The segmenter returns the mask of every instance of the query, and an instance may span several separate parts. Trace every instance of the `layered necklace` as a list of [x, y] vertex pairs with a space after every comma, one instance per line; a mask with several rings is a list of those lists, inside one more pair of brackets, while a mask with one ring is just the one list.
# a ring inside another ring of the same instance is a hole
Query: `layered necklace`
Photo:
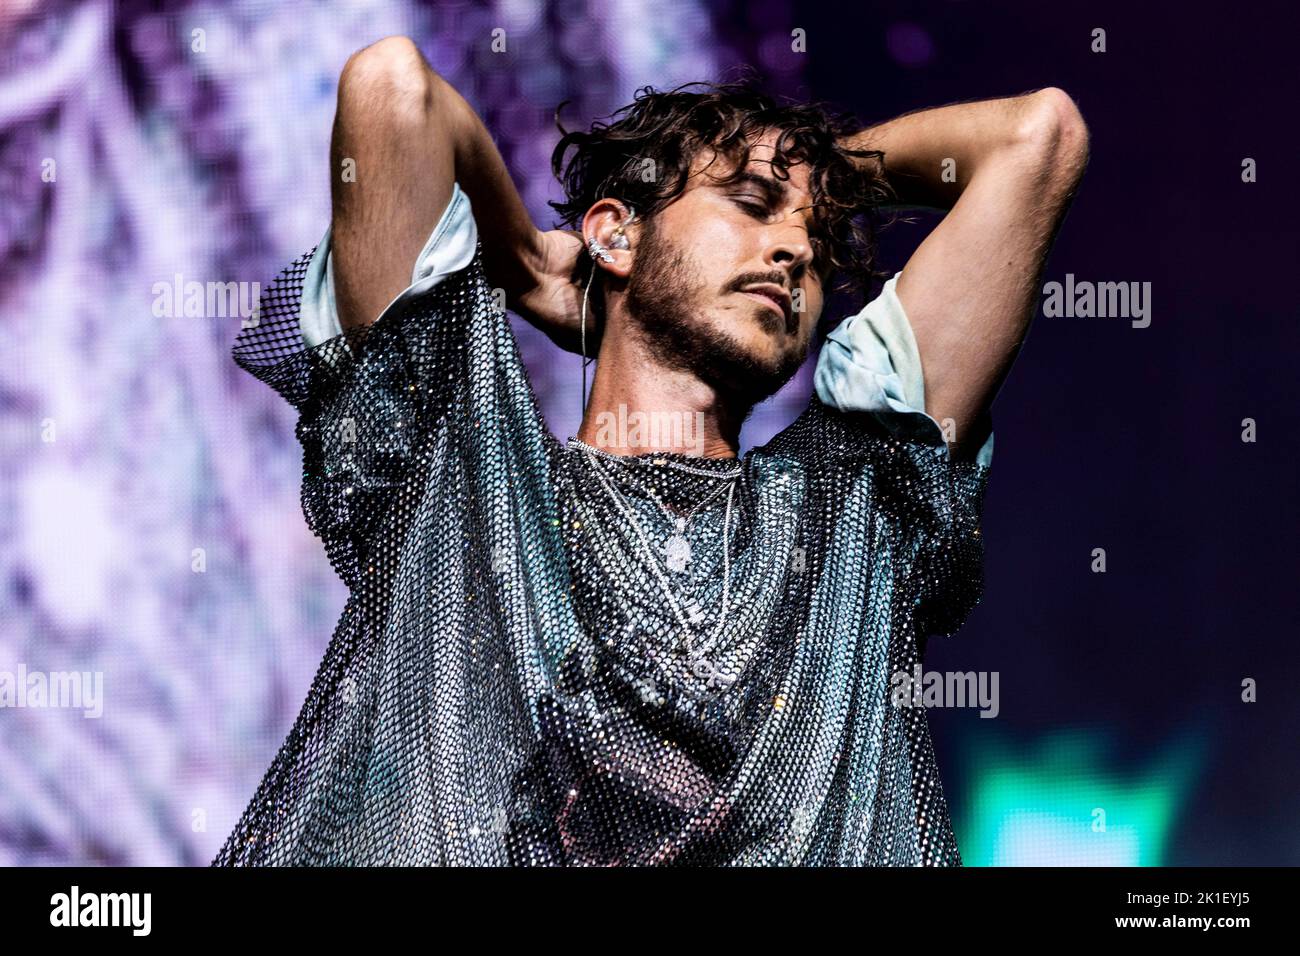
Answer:
[[[572, 437], [569, 446], [582, 452], [592, 472], [617, 512], [632, 529], [641, 547], [641, 551], [679, 626], [679, 636], [670, 650], [684, 649], [691, 673], [709, 688], [726, 688], [734, 682], [737, 675], [722, 671], [712, 653], [721, 639], [730, 609], [730, 531], [737, 481], [743, 473], [741, 466], [724, 473], [698, 468], [666, 458], [652, 459], [653, 463], [722, 482], [683, 515], [675, 514], [652, 489], [633, 478], [629, 462]], [[665, 572], [684, 573], [691, 560], [691, 546], [686, 534], [689, 522], [700, 509], [720, 496], [724, 490], [727, 494], [723, 534], [723, 575], [721, 608], [715, 626], [707, 636], [697, 634], [696, 627], [704, 622], [704, 614], [697, 601], [680, 601]], [[622, 469], [623, 477], [647, 495], [671, 523], [674, 530], [662, 549], [656, 549], [630, 503], [607, 472], [605, 463], [612, 463]]]

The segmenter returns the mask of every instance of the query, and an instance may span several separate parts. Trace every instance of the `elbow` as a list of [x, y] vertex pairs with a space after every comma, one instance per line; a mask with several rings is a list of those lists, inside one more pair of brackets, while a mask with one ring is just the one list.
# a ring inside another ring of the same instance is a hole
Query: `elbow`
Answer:
[[339, 105], [361, 111], [363, 115], [424, 121], [432, 110], [440, 79], [428, 64], [414, 41], [404, 36], [389, 36], [352, 54], [346, 62], [339, 79]]
[[1088, 160], [1090, 135], [1086, 124], [1074, 100], [1064, 91], [1054, 86], [1027, 95], [1027, 104], [1020, 118], [1015, 137], [1018, 144], [1033, 153], [1037, 162], [1045, 166], [1048, 171], [1075, 182], [1081, 177]]

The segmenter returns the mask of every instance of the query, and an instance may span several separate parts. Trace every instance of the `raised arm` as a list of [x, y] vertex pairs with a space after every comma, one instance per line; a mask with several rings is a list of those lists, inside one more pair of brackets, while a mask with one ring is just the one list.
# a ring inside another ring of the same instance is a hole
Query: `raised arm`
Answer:
[[[394, 35], [354, 53], [341, 72], [331, 150], [332, 186], [332, 247], [336, 302], [344, 329], [368, 326], [410, 282], [416, 259], [448, 203], [457, 181], [473, 205], [489, 282], [505, 290], [507, 303], [533, 322], [541, 324], [540, 298], [573, 297], [570, 289], [549, 286], [538, 278], [556, 270], [559, 259], [575, 259], [580, 240], [536, 229], [485, 126], [461, 95], [432, 69], [411, 39]], [[556, 315], [566, 315], [572, 302], [548, 303]]]
[[1016, 97], [954, 105], [914, 113], [867, 129], [847, 139], [846, 146], [883, 150], [886, 173], [902, 204], [950, 210], [905, 264], [896, 290], [914, 331], [922, 363], [927, 413], [941, 423], [950, 418], [955, 425], [954, 454], [973, 455], [987, 434], [979, 424], [1010, 369], [1036, 310], [1042, 267], [1088, 160], [1088, 131], [1072, 99], [1059, 89], [1050, 88]]

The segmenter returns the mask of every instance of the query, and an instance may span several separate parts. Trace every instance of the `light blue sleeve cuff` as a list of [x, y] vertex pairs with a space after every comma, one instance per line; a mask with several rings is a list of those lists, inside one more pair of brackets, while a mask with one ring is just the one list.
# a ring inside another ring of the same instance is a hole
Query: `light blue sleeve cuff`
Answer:
[[[400, 300], [427, 292], [446, 277], [467, 267], [473, 259], [477, 247], [478, 233], [468, 196], [454, 182], [452, 194], [447, 206], [416, 260], [410, 284], [384, 310], [385, 314]], [[305, 277], [299, 316], [299, 324], [305, 344], [312, 348], [343, 333], [335, 301], [333, 259], [330, 253], [332, 228], [328, 227], [312, 258]]]
[[[814, 388], [821, 402], [840, 410], [872, 412], [892, 433], [904, 438], [918, 438], [941, 446], [944, 440], [941, 425], [925, 411], [924, 380], [919, 352], [912, 329], [895, 290], [901, 271], [886, 282], [881, 294], [830, 332], [819, 356], [814, 376]], [[987, 468], [991, 463], [995, 436], [991, 429], [975, 460]]]

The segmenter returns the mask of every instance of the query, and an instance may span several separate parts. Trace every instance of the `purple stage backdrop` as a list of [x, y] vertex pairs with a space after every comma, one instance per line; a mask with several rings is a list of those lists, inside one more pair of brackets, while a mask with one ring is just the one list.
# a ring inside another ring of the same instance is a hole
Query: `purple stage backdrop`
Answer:
[[[485, 119], [539, 225], [552, 226], [554, 107], [570, 128], [609, 114], [645, 85], [663, 88], [752, 65], [774, 93], [824, 99], [866, 121], [945, 102], [1059, 85], [1077, 98], [1093, 132], [1093, 163], [1045, 279], [1152, 283], [1152, 323], [1041, 317], [993, 413], [998, 436], [986, 518], [987, 596], [962, 634], [931, 649], [936, 668], [1001, 674], [997, 719], [970, 708], [930, 716], [960, 842], [967, 864], [1300, 863], [1295, 634], [1295, 298], [1278, 277], [1295, 273], [1293, 139], [1277, 132], [1266, 101], [1294, 103], [1294, 68], [1277, 24], [1262, 18], [1229, 28], [1113, 9], [1074, 15], [1035, 4], [893, 3], [800, 9], [784, 0], [747, 3], [593, 1], [0, 3], [0, 317], [7, 354], [0, 378], [0, 864], [206, 865], [229, 832], [293, 722], [346, 599], [303, 519], [293, 409], [231, 362], [229, 349], [259, 285], [318, 242], [329, 220], [328, 148], [338, 74], [350, 52], [389, 34], [408, 34]], [[513, 324], [552, 432], [564, 439], [578, 427], [579, 363], [518, 319]], [[811, 361], [785, 391], [755, 411], [742, 437], [749, 448], [795, 418], [810, 394]], [[898, 269], [920, 234], [900, 224], [886, 241], [887, 264]]]

